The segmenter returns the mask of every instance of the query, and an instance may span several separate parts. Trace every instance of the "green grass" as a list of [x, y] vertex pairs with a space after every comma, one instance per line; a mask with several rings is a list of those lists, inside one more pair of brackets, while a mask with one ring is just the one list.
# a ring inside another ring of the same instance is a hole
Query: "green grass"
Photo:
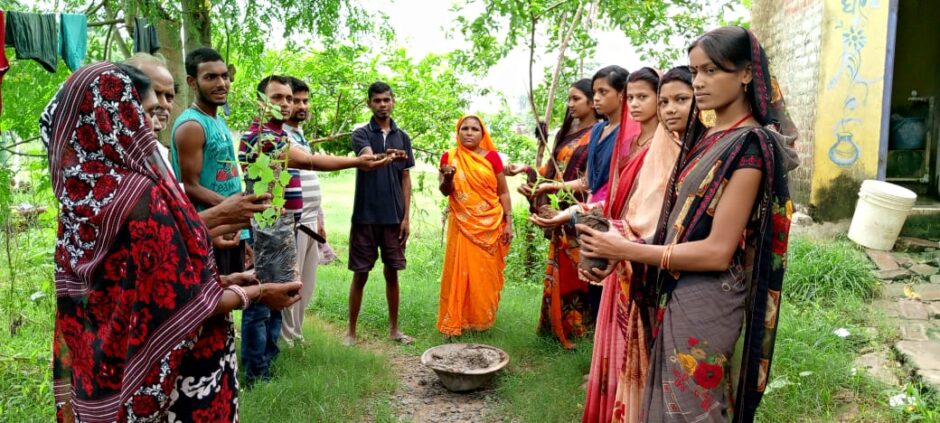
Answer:
[[[414, 185], [427, 187], [415, 200], [407, 269], [401, 273], [401, 329], [416, 338], [415, 346], [400, 347], [387, 341], [387, 311], [380, 265], [370, 277], [360, 317], [359, 335], [379, 350], [343, 348], [338, 341], [347, 321], [347, 296], [352, 274], [345, 268], [354, 172], [322, 174], [328, 237], [343, 263], [320, 267], [316, 295], [305, 326], [306, 346], [284, 350], [275, 365], [276, 380], [239, 395], [242, 421], [395, 421], [395, 405], [389, 397], [399, 383], [387, 355], [392, 354], [420, 355], [426, 348], [445, 342], [435, 329], [442, 262], [440, 210], [442, 197], [430, 190], [437, 183], [432, 174], [416, 172]], [[936, 398], [912, 385], [906, 389], [919, 395], [919, 405], [912, 411], [889, 408], [887, 399], [901, 390], [878, 385], [862, 373], [851, 374], [855, 356], [892, 342], [895, 335], [878, 316], [870, 314], [865, 303], [875, 292], [863, 254], [844, 240], [816, 243], [794, 238], [792, 246], [772, 377], [772, 389], [766, 394], [758, 415], [760, 421], [835, 421], [849, 401], [859, 404], [860, 421], [903, 421], [920, 416], [929, 422]], [[535, 335], [541, 295], [541, 277], [546, 243], [538, 234], [528, 253], [524, 248], [525, 212], [521, 198], [514, 197], [517, 236], [507, 261], [506, 282], [495, 327], [485, 333], [463, 335], [460, 340], [495, 345], [510, 353], [511, 362], [491, 387], [492, 408], [487, 416], [492, 421], [567, 422], [579, 420], [585, 394], [579, 387], [590, 363], [591, 339], [580, 339], [577, 351], [562, 350], [555, 341]], [[0, 407], [0, 422], [50, 421], [53, 417], [49, 366], [54, 305], [51, 281], [51, 249], [54, 225], [45, 223], [27, 245], [22, 235], [14, 251], [18, 282], [11, 294], [5, 262], [0, 264]], [[23, 317], [18, 333], [11, 337], [8, 330], [10, 314]], [[834, 336], [833, 331], [844, 326], [853, 334], [845, 339]], [[27, 298], [38, 290], [46, 295], [33, 301]], [[878, 327], [878, 335], [869, 335], [863, 328]]]
[[871, 272], [872, 266], [854, 243], [845, 239], [840, 239], [829, 242], [815, 242], [800, 238], [791, 239], [789, 249], [788, 265], [784, 289], [786, 299], [795, 304], [817, 304], [834, 305], [844, 298], [870, 300], [877, 296], [879, 284]]
[[258, 384], [247, 392], [243, 391], [239, 398], [241, 404], [240, 419], [247, 422], [276, 421], [281, 422], [342, 421], [358, 421], [362, 416], [364, 411], [362, 402], [352, 399], [365, 398], [394, 389], [397, 381], [383, 356], [356, 349], [346, 348], [320, 325], [308, 318], [304, 333], [307, 345], [282, 350], [274, 367], [276, 383]]

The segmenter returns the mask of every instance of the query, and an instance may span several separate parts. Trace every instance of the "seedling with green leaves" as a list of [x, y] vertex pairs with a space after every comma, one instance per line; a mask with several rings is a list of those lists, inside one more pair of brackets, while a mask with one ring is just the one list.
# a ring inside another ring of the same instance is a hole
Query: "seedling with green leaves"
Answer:
[[[287, 170], [287, 156], [285, 152], [288, 147], [287, 145], [265, 152], [263, 146], [277, 144], [275, 135], [262, 132], [258, 135], [259, 139], [248, 150], [247, 157], [254, 157], [254, 161], [246, 162], [238, 162], [245, 168], [248, 178], [251, 182], [250, 190], [257, 195], [270, 193], [272, 197], [271, 202], [272, 207], [260, 213], [255, 213], [254, 218], [258, 228], [265, 228], [271, 226], [283, 212], [285, 201], [284, 195], [285, 190], [291, 179], [291, 175]], [[266, 118], [284, 119], [279, 107], [271, 102], [266, 96], [259, 94], [258, 99], [260, 114], [258, 121], [261, 125]]]

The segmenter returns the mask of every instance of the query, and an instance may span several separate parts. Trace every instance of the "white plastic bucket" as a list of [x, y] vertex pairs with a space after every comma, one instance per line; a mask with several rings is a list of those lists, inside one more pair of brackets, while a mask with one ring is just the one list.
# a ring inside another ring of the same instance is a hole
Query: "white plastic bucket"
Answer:
[[890, 183], [874, 180], [864, 180], [859, 193], [859, 197], [848, 234], [849, 239], [867, 248], [878, 250], [891, 250], [900, 232], [909, 213], [916, 202], [917, 196], [913, 191]]

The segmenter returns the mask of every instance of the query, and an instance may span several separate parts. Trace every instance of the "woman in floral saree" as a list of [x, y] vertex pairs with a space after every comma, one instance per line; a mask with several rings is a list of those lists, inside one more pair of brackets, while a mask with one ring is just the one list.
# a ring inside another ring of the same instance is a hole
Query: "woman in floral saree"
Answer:
[[[576, 345], [568, 339], [583, 336], [593, 329], [597, 306], [590, 284], [578, 277], [577, 268], [579, 260], [578, 245], [574, 239], [574, 228], [558, 228], [546, 232], [546, 237], [550, 238], [538, 330], [543, 335], [554, 335], [565, 349], [573, 349]], [[590, 79], [581, 79], [570, 86], [566, 113], [563, 123], [556, 136], [551, 159], [539, 168], [539, 175], [550, 182], [541, 182], [534, 188], [528, 184], [520, 185], [518, 191], [530, 199], [530, 211], [537, 212], [538, 206], [548, 204], [547, 194], [558, 192], [566, 181], [576, 181], [585, 175], [591, 128], [597, 123], [593, 100], [594, 93]], [[527, 165], [512, 165], [506, 168], [507, 177], [527, 170]], [[573, 198], [583, 202], [584, 193], [573, 193]], [[561, 200], [561, 208], [567, 208], [571, 203]]]
[[443, 154], [441, 161], [441, 193], [449, 197], [447, 229], [447, 243], [442, 276], [437, 329], [446, 336], [460, 336], [464, 330], [484, 331], [494, 325], [504, 279], [505, 257], [512, 239], [512, 222], [510, 198], [501, 160], [481, 118], [472, 115], [461, 118], [457, 124], [457, 146]]
[[237, 421], [237, 390], [233, 330], [229, 312], [257, 299], [279, 309], [300, 298], [287, 292], [299, 289], [300, 283], [260, 285], [251, 275], [241, 274], [218, 278], [207, 228], [168, 171], [156, 147], [156, 141], [141, 107], [136, 80], [109, 62], [85, 66], [72, 74], [44, 111], [40, 121], [41, 134], [48, 151], [53, 190], [61, 204], [55, 258], [56, 311], [53, 348], [54, 391], [58, 421]]
[[[784, 112], [781, 96], [771, 81], [763, 49], [751, 32], [739, 27], [724, 27], [712, 31], [695, 40], [689, 50], [690, 66], [694, 75], [693, 86], [698, 108], [716, 110], [716, 125], [706, 130], [696, 119], [686, 134], [683, 148], [666, 192], [660, 224], [651, 245], [633, 242], [615, 233], [602, 233], [578, 224], [583, 233], [583, 254], [660, 266], [658, 274], [651, 274], [648, 294], [658, 305], [650, 319], [653, 343], [641, 417], [648, 422], [677, 421], [752, 421], [769, 377], [785, 264], [791, 207], [786, 173], [796, 165], [795, 154], [789, 147], [794, 132]], [[744, 324], [740, 376], [732, 382], [731, 363]]]

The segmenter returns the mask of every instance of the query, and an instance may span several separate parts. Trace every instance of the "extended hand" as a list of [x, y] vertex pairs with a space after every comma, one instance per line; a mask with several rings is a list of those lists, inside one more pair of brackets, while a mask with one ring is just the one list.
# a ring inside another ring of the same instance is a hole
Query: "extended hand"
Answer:
[[300, 281], [285, 283], [265, 283], [261, 285], [262, 288], [260, 302], [265, 305], [274, 310], [281, 310], [297, 302], [301, 297], [299, 292], [303, 285]]
[[387, 156], [391, 158], [391, 160], [404, 160], [408, 158], [407, 154], [404, 150], [394, 149], [388, 148], [386, 151]]
[[537, 196], [548, 193], [554, 193], [560, 190], [559, 184], [555, 182], [546, 182], [536, 186], [532, 195]]
[[531, 197], [533, 194], [532, 187], [530, 184], [526, 183], [521, 185], [517, 188], [517, 192], [527, 197]]
[[212, 238], [212, 245], [214, 249], [219, 250], [224, 250], [236, 248], [240, 242], [240, 238], [237, 232], [219, 236]]
[[265, 193], [261, 195], [257, 195], [248, 193], [241, 193], [228, 197], [220, 203], [212, 208], [218, 211], [220, 224], [236, 224], [247, 223], [255, 213], [260, 213], [272, 206], [266, 201], [271, 199], [271, 194]]
[[514, 176], [520, 173], [526, 172], [528, 166], [524, 164], [510, 164], [505, 168], [505, 172], [507, 176]]
[[630, 260], [629, 250], [632, 243], [616, 231], [601, 232], [593, 229], [583, 224], [577, 224], [576, 227], [579, 233], [579, 237], [581, 252], [585, 257], [599, 257], [617, 261], [626, 260]]
[[361, 170], [366, 171], [377, 169], [383, 167], [387, 165], [392, 161], [393, 157], [390, 155], [386, 155], [381, 158], [376, 158], [376, 156], [369, 154], [363, 154], [358, 157], [359, 163], [357, 167]]
[[557, 227], [570, 221], [572, 210], [563, 210], [551, 218], [546, 219], [535, 214], [529, 215], [529, 221], [540, 227], [547, 229], [552, 229]]
[[253, 271], [249, 272], [240, 272], [222, 276], [221, 277], [222, 286], [224, 287], [232, 285], [245, 286], [251, 286], [261, 283], [256, 277]]

